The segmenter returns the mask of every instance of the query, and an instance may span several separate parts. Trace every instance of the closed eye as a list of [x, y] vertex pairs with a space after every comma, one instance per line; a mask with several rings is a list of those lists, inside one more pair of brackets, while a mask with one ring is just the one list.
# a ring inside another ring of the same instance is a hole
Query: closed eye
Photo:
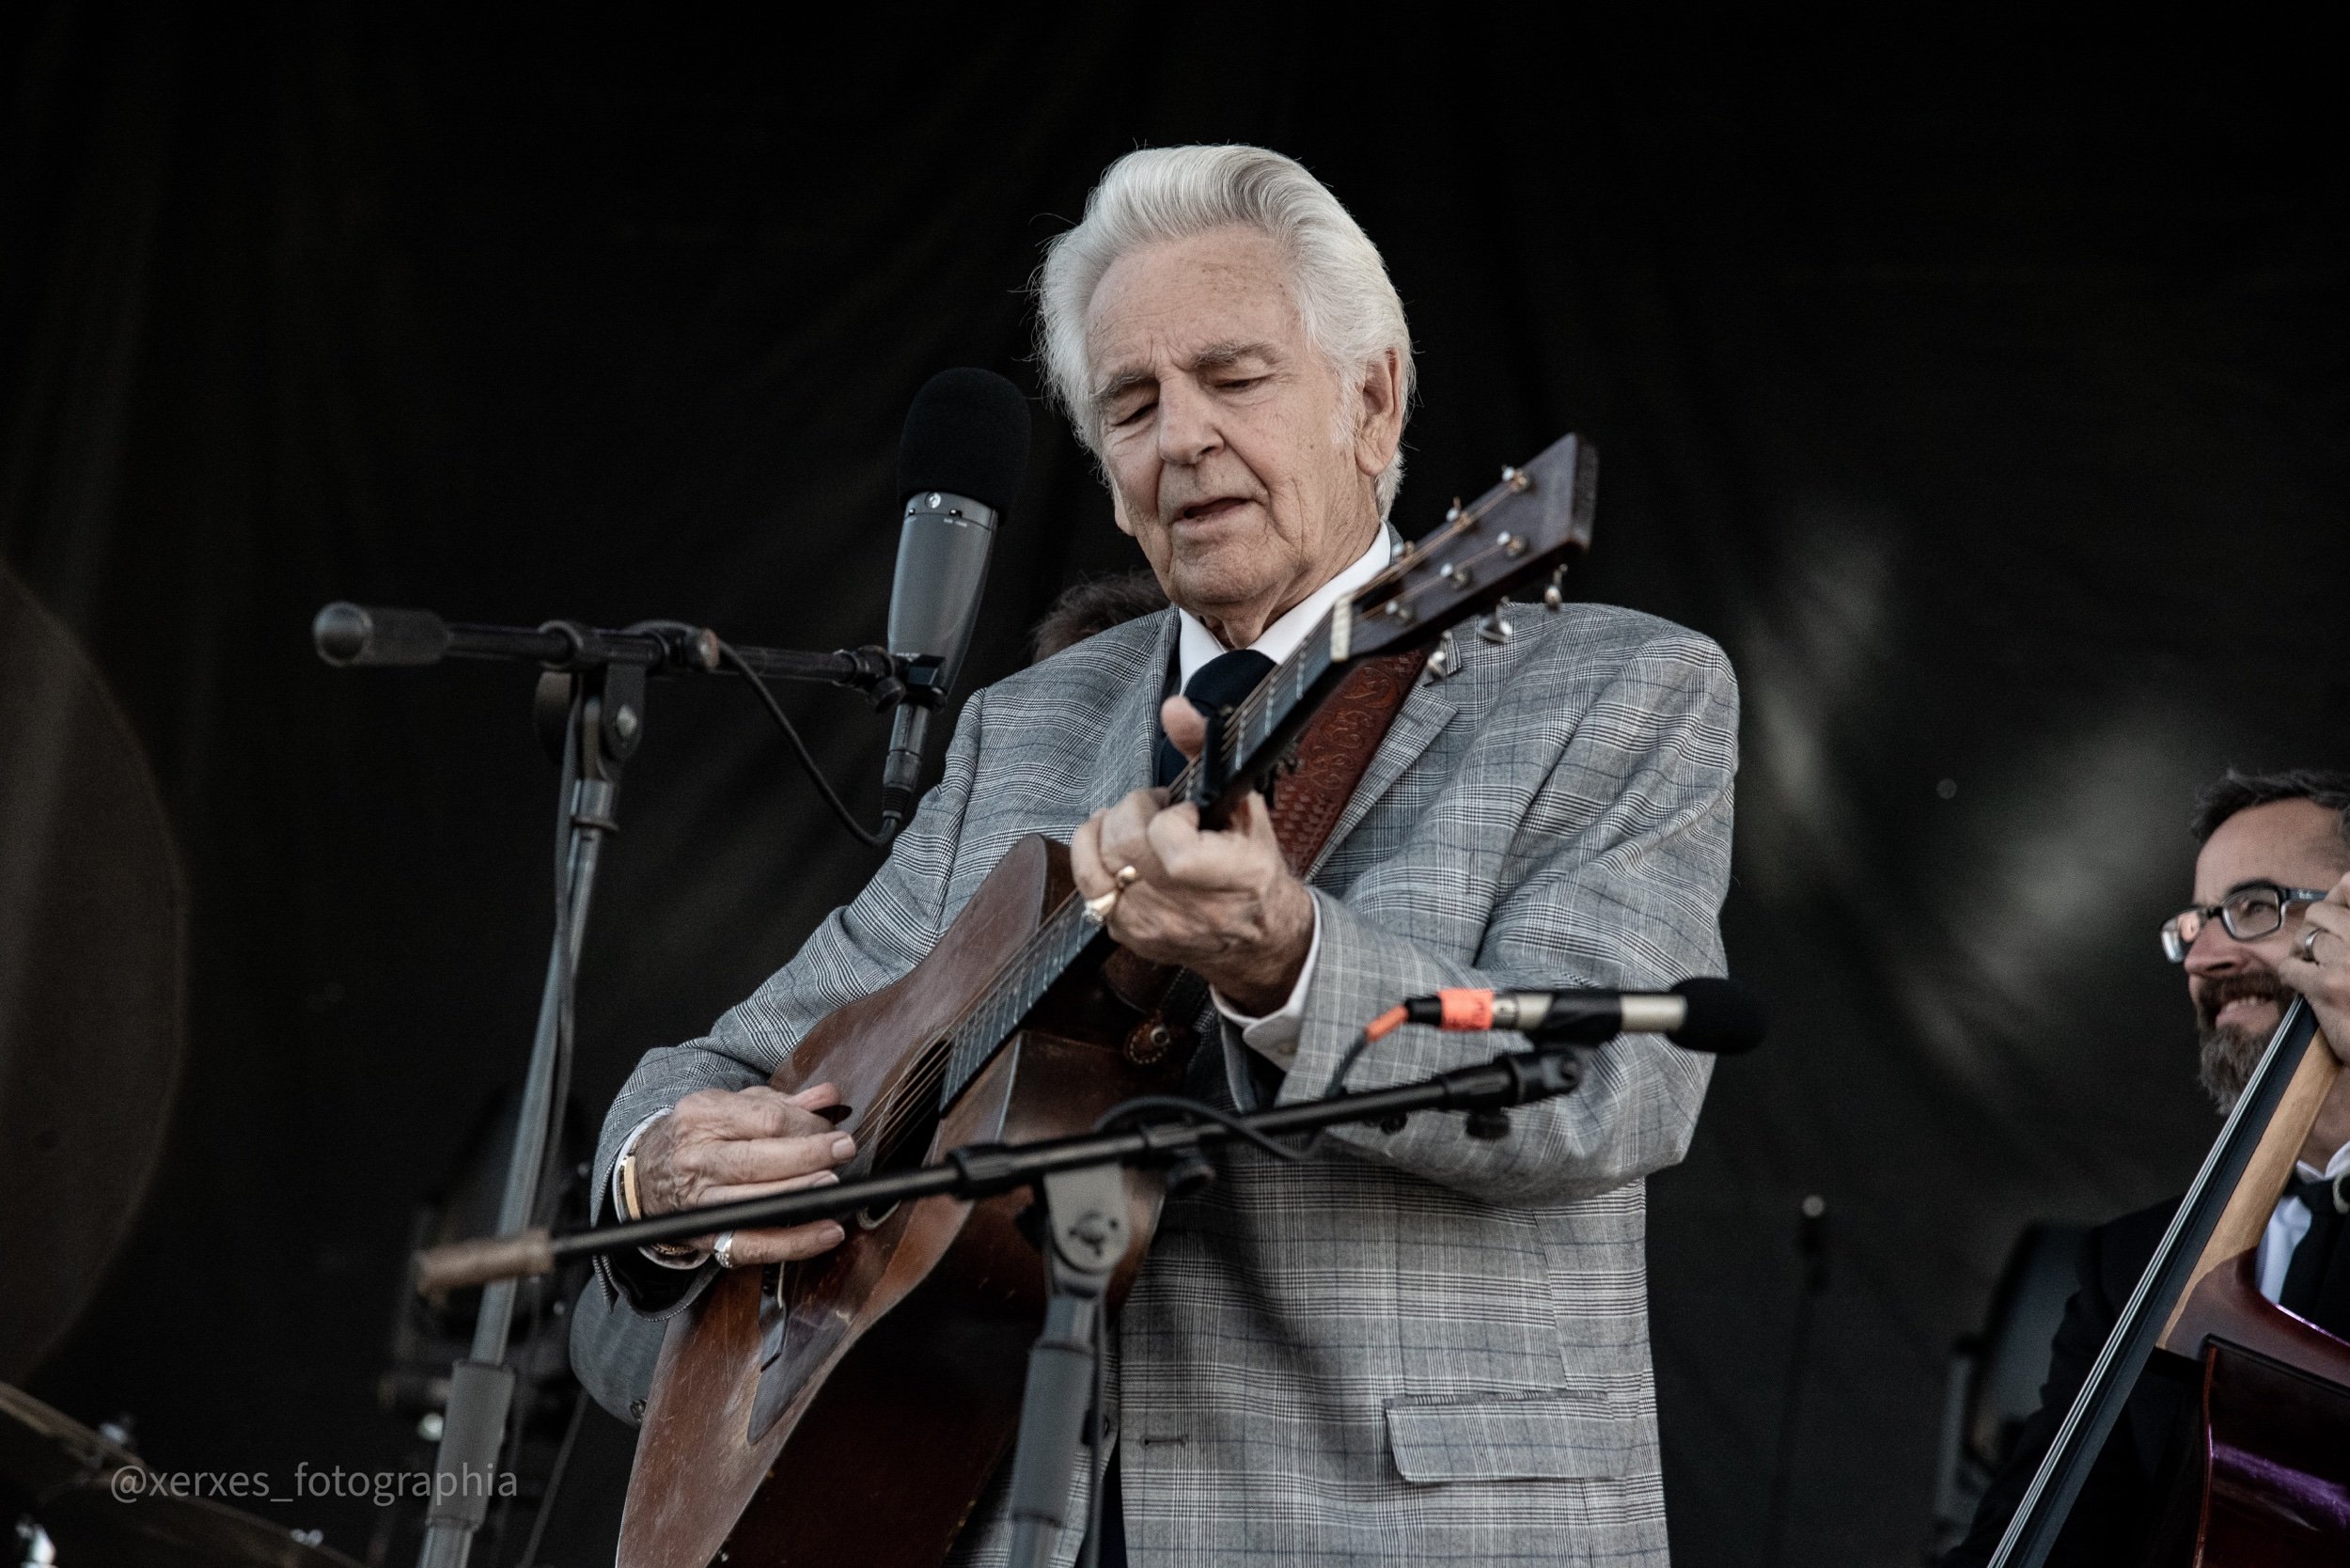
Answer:
[[1156, 407], [1155, 399], [1137, 403], [1124, 413], [1115, 416], [1111, 421], [1113, 428], [1120, 428], [1133, 425], [1150, 414]]

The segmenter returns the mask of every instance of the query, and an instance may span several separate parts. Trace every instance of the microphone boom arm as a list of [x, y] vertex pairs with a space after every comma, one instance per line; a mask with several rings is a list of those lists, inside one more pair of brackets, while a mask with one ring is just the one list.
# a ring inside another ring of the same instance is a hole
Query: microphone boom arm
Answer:
[[[641, 666], [650, 676], [722, 673], [717, 633], [680, 621], [649, 621], [619, 631], [599, 630], [572, 620], [554, 619], [533, 628], [448, 622], [428, 610], [356, 604], [338, 601], [323, 607], [313, 621], [313, 642], [321, 660], [338, 667], [420, 667], [453, 659], [529, 663], [556, 672], [577, 672], [618, 665]], [[917, 661], [901, 657], [877, 645], [823, 652], [731, 644], [744, 667], [758, 678], [822, 682], [869, 692], [881, 709], [907, 700], [934, 706]]]

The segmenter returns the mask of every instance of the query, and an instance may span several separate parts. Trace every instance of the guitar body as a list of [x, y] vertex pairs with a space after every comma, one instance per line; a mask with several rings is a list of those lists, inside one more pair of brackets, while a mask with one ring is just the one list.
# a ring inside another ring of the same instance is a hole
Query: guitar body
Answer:
[[[1016, 1433], [1027, 1353], [1042, 1323], [1042, 1261], [1016, 1222], [1029, 1197], [1014, 1192], [976, 1204], [935, 1199], [843, 1221], [850, 1238], [831, 1254], [804, 1263], [725, 1273], [669, 1328], [647, 1408], [617, 1554], [620, 1568], [844, 1564], [928, 1568], [943, 1559]], [[891, 1151], [874, 1124], [887, 1105], [936, 1105], [937, 1089], [920, 1086], [925, 1052], [979, 996], [1071, 888], [1065, 847], [1036, 836], [1021, 840], [982, 884], [929, 956], [896, 984], [831, 1013], [803, 1039], [771, 1081], [787, 1092], [828, 1081], [839, 1087], [860, 1151], [843, 1179], [920, 1162], [956, 1146], [1081, 1133], [1119, 1100], [1168, 1089], [1185, 1053], [1136, 1046], [1151, 1066], [1130, 1060], [1127, 1044], [1148, 1039], [1148, 1007], [1167, 978], [1101, 945], [1058, 983], [925, 1137], [918, 1125]], [[1156, 1177], [1130, 1171], [1131, 1220], [1137, 1239], [1111, 1290], [1113, 1307], [1122, 1299], [1154, 1227], [1160, 1200]]]

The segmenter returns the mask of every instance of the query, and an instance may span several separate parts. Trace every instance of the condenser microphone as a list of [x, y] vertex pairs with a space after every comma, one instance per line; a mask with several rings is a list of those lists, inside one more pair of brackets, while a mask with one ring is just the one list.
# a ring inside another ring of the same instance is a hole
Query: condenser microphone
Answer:
[[908, 696], [897, 709], [883, 776], [884, 831], [893, 832], [910, 817], [916, 800], [929, 718], [954, 684], [975, 629], [995, 528], [1019, 491], [1028, 449], [1031, 421], [1026, 398], [1010, 381], [986, 369], [956, 368], [935, 374], [916, 394], [903, 427], [898, 470], [903, 514], [886, 634], [889, 651], [909, 661]]
[[1453, 988], [1405, 1001], [1397, 1021], [1434, 1025], [1443, 1030], [1511, 1029], [1544, 1043], [1599, 1043], [1622, 1033], [1656, 1033], [1687, 1049], [1714, 1054], [1739, 1054], [1761, 1043], [1768, 1029], [1768, 1009], [1759, 994], [1724, 977], [1684, 979], [1662, 994], [1586, 988], [1510, 992]]

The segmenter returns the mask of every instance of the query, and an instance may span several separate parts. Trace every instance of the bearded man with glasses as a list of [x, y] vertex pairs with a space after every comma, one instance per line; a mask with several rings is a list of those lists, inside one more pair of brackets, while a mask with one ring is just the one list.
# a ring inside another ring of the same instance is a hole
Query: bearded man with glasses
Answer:
[[[2164, 954], [2184, 965], [2199, 1027], [2201, 1080], [2223, 1114], [2234, 1105], [2280, 1020], [2290, 991], [2307, 996], [2332, 1050], [2350, 1063], [2350, 771], [2298, 770], [2260, 776], [2231, 773], [2203, 792], [2191, 826], [2202, 847], [2196, 860], [2193, 902], [2161, 927]], [[2149, 1364], [2100, 1454], [2049, 1560], [2050, 1564], [2139, 1563], [2166, 1532], [2165, 1506], [2188, 1462], [2197, 1427], [2200, 1368], [2182, 1358], [2157, 1355]], [[1942, 1560], [1945, 1568], [1986, 1563], [2178, 1206], [2174, 1198], [2092, 1230], [2084, 1241], [2077, 1289], [2054, 1339], [2042, 1405], [2022, 1431], [2014, 1454], [1985, 1494], [1967, 1539]], [[2350, 1072], [2339, 1074], [2300, 1151], [2295, 1173], [2273, 1211], [2256, 1256], [2257, 1283], [2264, 1296], [2339, 1338], [2350, 1338]]]

